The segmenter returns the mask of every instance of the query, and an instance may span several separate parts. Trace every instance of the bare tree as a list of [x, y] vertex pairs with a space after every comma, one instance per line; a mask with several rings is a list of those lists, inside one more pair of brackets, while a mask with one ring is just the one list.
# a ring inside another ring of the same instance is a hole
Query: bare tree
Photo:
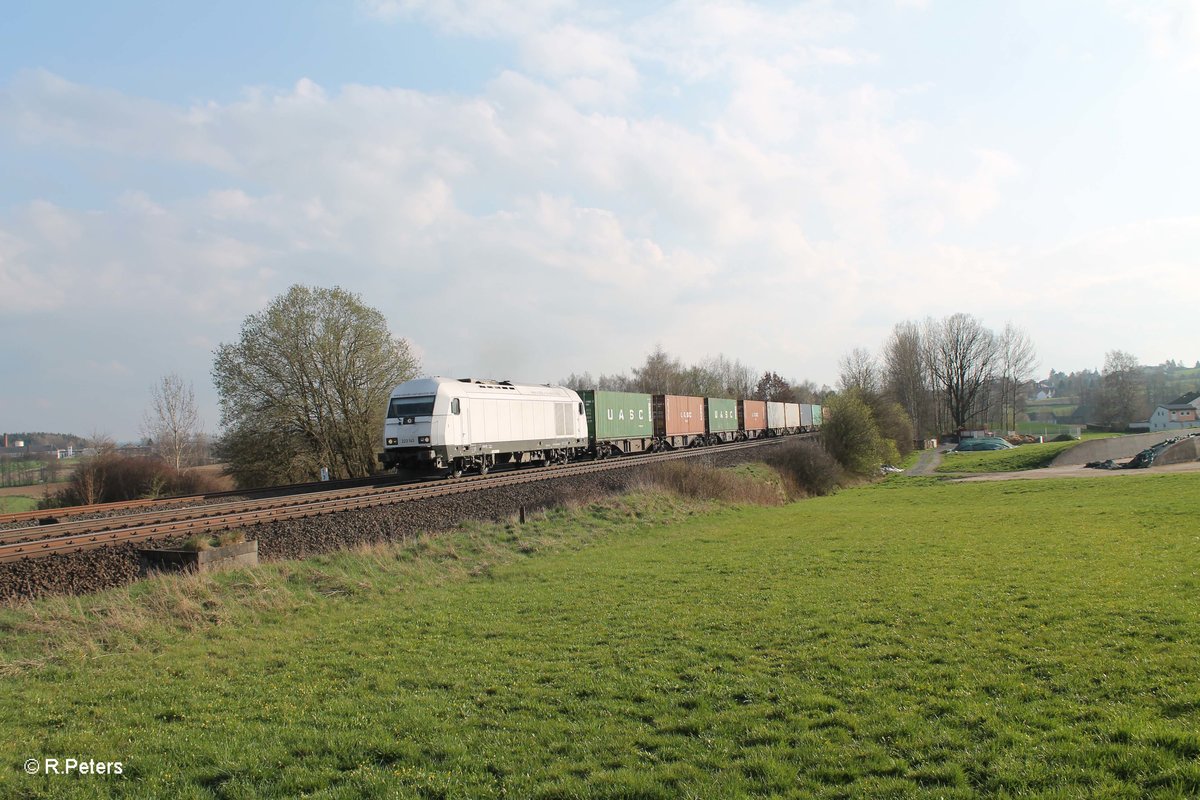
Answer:
[[1100, 408], [1102, 421], [1107, 425], [1123, 429], [1138, 416], [1143, 388], [1139, 383], [1140, 366], [1137, 358], [1128, 352], [1114, 350], [1106, 353], [1102, 383]]
[[930, 327], [932, 335], [928, 349], [930, 361], [929, 365], [937, 388], [942, 395], [955, 428], [961, 430], [972, 420], [987, 413], [987, 388], [995, 376], [998, 345], [996, 336], [972, 315], [957, 313]]
[[856, 389], [865, 396], [871, 396], [879, 394], [880, 388], [880, 371], [878, 363], [866, 348], [857, 347], [839, 360], [840, 375], [839, 380], [839, 388], [843, 393]]
[[573, 372], [566, 378], [560, 380], [561, 385], [577, 391], [596, 388], [596, 382], [590, 372], [585, 371], [581, 374], [577, 374]]
[[1019, 408], [1020, 388], [1030, 380], [1037, 365], [1036, 351], [1033, 342], [1025, 331], [1015, 326], [1010, 322], [1005, 327], [998, 341], [999, 369], [1001, 381], [1002, 411], [1003, 424], [1013, 431], [1016, 427], [1016, 418]]
[[712, 391], [699, 393], [705, 396], [724, 396], [738, 398], [748, 397], [755, 386], [754, 374], [752, 370], [737, 359], [731, 361], [723, 354], [719, 354], [715, 357], [707, 358], [698, 365], [697, 369], [706, 376], [706, 382]]
[[162, 377], [150, 390], [151, 404], [143, 416], [142, 432], [150, 441], [154, 451], [178, 470], [182, 468], [189, 459], [194, 442], [200, 428], [200, 418], [196, 404], [193, 385], [174, 372]]
[[895, 326], [882, 351], [882, 370], [885, 387], [890, 396], [906, 410], [918, 434], [924, 433], [932, 422], [930, 410], [930, 394], [925, 359], [926, 352], [922, 339], [921, 327], [916, 322], [903, 322]]
[[656, 345], [654, 351], [650, 353], [642, 366], [633, 368], [632, 391], [654, 393], [685, 394], [688, 381], [685, 375], [686, 371], [679, 360], [669, 355], [660, 345]]

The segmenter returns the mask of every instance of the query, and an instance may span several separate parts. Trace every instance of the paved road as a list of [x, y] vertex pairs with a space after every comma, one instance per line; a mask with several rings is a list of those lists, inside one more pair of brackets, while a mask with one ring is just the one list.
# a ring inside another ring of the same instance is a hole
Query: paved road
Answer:
[[[939, 473], [942, 477], [954, 480], [971, 482], [975, 481], [1020, 480], [1072, 477], [1110, 477], [1200, 471], [1200, 461], [1181, 464], [1153, 467], [1149, 469], [1115, 470], [1088, 469], [1081, 465], [1061, 466], [1014, 472], [971, 474], [960, 473], [954, 474]], [[920, 476], [935, 475], [937, 467], [941, 464], [945, 452], [952, 449], [953, 445], [942, 448], [922, 451], [918, 460], [914, 465], [904, 472], [905, 475]]]

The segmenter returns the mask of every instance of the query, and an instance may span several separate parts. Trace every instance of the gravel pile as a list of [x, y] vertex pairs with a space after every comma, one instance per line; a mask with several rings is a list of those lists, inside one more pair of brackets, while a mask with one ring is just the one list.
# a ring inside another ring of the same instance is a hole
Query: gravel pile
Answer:
[[[452, 529], [465, 520], [500, 520], [515, 515], [523, 505], [527, 512], [624, 491], [634, 484], [645, 466], [632, 459], [629, 466], [590, 475], [542, 481], [510, 487], [502, 487], [368, 509], [257, 525], [246, 529], [247, 538], [257, 540], [259, 558], [265, 560], [298, 558], [350, 548], [365, 543], [403, 540], [421, 533]], [[45, 595], [88, 593], [137, 580], [139, 570], [138, 545], [118, 545], [71, 554], [0, 564], [0, 602]], [[726, 452], [715, 451], [696, 457], [716, 466], [726, 466], [761, 459], [761, 449]], [[153, 546], [167, 547], [171, 542], [161, 541]]]

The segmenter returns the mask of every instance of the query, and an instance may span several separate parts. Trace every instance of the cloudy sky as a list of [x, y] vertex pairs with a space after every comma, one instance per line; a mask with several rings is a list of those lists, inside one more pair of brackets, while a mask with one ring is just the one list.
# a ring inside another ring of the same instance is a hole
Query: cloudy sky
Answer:
[[1200, 358], [1195, 329], [1200, 243], [1200, 12], [1191, 0], [966, 3], [937, 0], [757, 3], [740, 0], [602, 3], [561, 0], [421, 0], [71, 3], [42, 0], [6, 8], [0, 40], [0, 428], [135, 436], [152, 382], [172, 370], [194, 382], [208, 429], [220, 423], [210, 374], [214, 346], [236, 339], [241, 321], [295, 282], [357, 291], [420, 351], [426, 373], [553, 381], [574, 372], [624, 372], [658, 343], [689, 362], [720, 353], [795, 378], [835, 383], [838, 357], [856, 346], [877, 349], [895, 322], [968, 311], [996, 329], [1011, 321], [1032, 334], [1043, 370], [1099, 367], [1107, 349], [1127, 349], [1146, 363]]

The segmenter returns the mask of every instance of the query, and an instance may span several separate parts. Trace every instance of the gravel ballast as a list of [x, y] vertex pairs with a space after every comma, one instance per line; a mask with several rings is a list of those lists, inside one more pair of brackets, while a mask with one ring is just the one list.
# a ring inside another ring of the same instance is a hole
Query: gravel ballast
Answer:
[[[625, 491], [635, 484], [647, 465], [630, 458], [629, 465], [584, 476], [555, 478], [529, 483], [306, 518], [267, 523], [246, 528], [247, 539], [257, 540], [260, 560], [296, 559], [382, 541], [402, 541], [422, 533], [449, 530], [468, 520], [504, 520], [518, 513], [520, 507], [532, 511]], [[128, 583], [139, 578], [138, 545], [115, 545], [87, 551], [0, 564], [0, 601], [10, 602], [47, 595], [88, 593]], [[761, 459], [762, 451], [756, 450], [714, 451], [695, 457], [719, 467]]]

